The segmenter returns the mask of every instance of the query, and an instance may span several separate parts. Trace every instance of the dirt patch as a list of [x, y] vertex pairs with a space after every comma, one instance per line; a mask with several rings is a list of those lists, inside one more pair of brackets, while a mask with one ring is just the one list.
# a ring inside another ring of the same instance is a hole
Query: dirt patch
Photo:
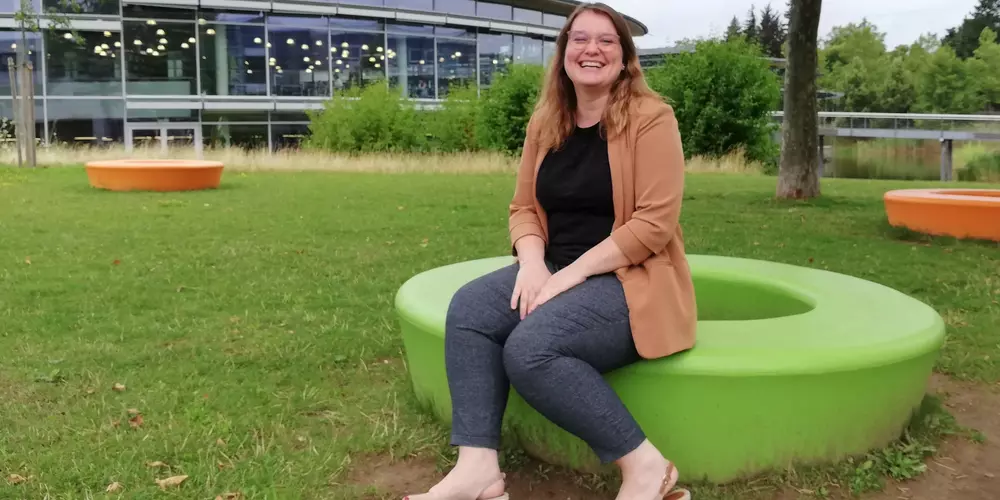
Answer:
[[[370, 498], [402, 498], [406, 495], [423, 493], [443, 478], [443, 471], [439, 471], [431, 459], [416, 459], [394, 462], [382, 457], [368, 457], [354, 466], [348, 479], [352, 484], [373, 487], [378, 491], [378, 495]], [[580, 477], [564, 472], [555, 471], [552, 467], [536, 462], [530, 461], [517, 470], [507, 473], [507, 491], [512, 498], [538, 500], [604, 500], [610, 497], [596, 493], [585, 485]]]
[[936, 374], [932, 379], [930, 389], [943, 397], [945, 405], [961, 426], [973, 429], [981, 433], [986, 440], [978, 444], [964, 437], [953, 437], [944, 442], [935, 457], [927, 462], [928, 470], [915, 480], [900, 484], [890, 482], [882, 493], [867, 496], [865, 500], [994, 500], [1000, 497], [1000, 393], [1000, 387], [958, 382]]
[[[883, 492], [863, 496], [863, 500], [994, 500], [1000, 498], [1000, 419], [1000, 385], [992, 386], [957, 382], [936, 374], [931, 380], [930, 391], [942, 396], [945, 405], [963, 427], [975, 429], [986, 439], [979, 444], [962, 435], [945, 440], [934, 458], [927, 462], [928, 469], [920, 478], [904, 483], [888, 482]], [[375, 487], [379, 495], [368, 498], [402, 498], [407, 494], [424, 492], [443, 477], [432, 459], [415, 459], [393, 462], [386, 457], [365, 457], [355, 464], [348, 479], [352, 484]], [[607, 500], [615, 498], [613, 494], [600, 493], [601, 485], [575, 474], [533, 461], [528, 461], [516, 470], [508, 472], [508, 491], [513, 499], [536, 500]], [[773, 499], [790, 500], [816, 497], [788, 488], [773, 495]]]

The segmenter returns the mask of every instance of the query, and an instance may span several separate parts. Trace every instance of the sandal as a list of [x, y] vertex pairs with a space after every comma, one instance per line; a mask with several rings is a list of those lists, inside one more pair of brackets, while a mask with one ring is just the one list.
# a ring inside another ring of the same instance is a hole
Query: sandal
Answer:
[[[479, 496], [476, 497], [477, 500], [508, 500], [510, 499], [509, 495], [506, 491], [499, 496], [495, 497], [488, 498], [482, 498]], [[505, 481], [506, 477], [506, 473], [501, 473], [501, 476], [493, 482], [500, 481]], [[411, 500], [411, 496], [407, 496], [402, 500]], [[491, 483], [485, 487], [488, 488], [494, 483]], [[421, 494], [416, 496], [422, 496]]]
[[668, 461], [667, 467], [660, 492], [662, 500], [691, 500], [691, 494], [689, 490], [681, 488], [671, 489], [676, 485], [679, 475], [676, 468], [673, 463]]

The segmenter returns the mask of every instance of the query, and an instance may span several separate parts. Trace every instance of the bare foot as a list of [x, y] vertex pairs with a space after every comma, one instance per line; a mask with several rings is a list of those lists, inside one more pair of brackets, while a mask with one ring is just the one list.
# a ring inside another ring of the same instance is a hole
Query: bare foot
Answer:
[[407, 496], [404, 500], [489, 500], [502, 496], [505, 490], [504, 476], [500, 471], [495, 452], [491, 453], [478, 450], [461, 450], [456, 466], [437, 484], [431, 488], [427, 493]]

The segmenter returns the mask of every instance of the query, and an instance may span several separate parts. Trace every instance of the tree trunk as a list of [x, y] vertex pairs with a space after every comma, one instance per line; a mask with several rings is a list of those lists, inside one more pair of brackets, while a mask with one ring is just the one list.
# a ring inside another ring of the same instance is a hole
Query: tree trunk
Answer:
[[777, 194], [779, 198], [812, 198], [820, 195], [819, 176], [818, 106], [816, 78], [818, 61], [817, 47], [818, 29], [821, 11], [821, 0], [791, 0], [788, 42], [789, 46], [785, 81], [783, 135]]

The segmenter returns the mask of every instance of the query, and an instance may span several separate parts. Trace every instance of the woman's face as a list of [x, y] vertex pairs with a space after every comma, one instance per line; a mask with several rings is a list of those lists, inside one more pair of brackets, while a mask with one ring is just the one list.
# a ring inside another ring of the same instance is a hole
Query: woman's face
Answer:
[[593, 88], [610, 87], [623, 71], [622, 50], [619, 37], [612, 21], [604, 15], [591, 11], [583, 11], [574, 21], [569, 31], [564, 59], [564, 68], [574, 85]]

